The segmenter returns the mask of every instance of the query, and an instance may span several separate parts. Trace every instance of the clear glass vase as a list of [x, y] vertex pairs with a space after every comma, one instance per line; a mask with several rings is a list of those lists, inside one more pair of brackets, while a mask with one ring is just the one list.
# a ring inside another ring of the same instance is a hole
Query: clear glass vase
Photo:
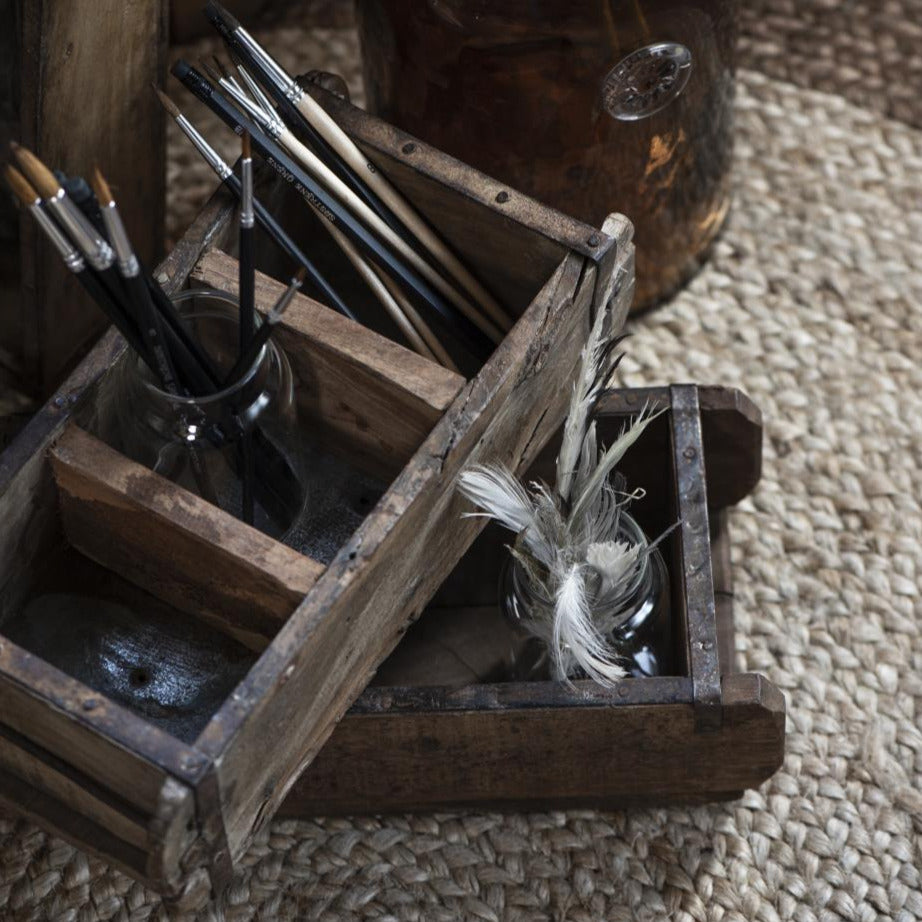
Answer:
[[[616, 653], [618, 662], [630, 677], [669, 675], [672, 667], [671, 613], [668, 575], [658, 547], [649, 551], [631, 583], [621, 593], [598, 596], [589, 601], [593, 619]], [[553, 671], [548, 647], [547, 626], [553, 623], [554, 600], [538, 593], [518, 562], [509, 554], [500, 576], [500, 608], [526, 639], [517, 649], [512, 671], [514, 679], [536, 681], [549, 679]], [[621, 513], [618, 531], [610, 538], [632, 544], [648, 544], [648, 539], [636, 521], [626, 513]], [[569, 678], [586, 678], [581, 670], [577, 667], [567, 671]]]
[[[270, 338], [251, 367], [226, 387], [205, 396], [181, 397], [161, 390], [146, 364], [134, 352], [128, 352], [119, 371], [114, 402], [120, 449], [124, 454], [277, 539], [284, 540], [302, 517], [308, 497], [291, 367], [285, 354]], [[184, 291], [173, 299], [188, 333], [199, 344], [220, 377], [225, 376], [237, 362], [239, 313], [236, 299], [227, 293], [206, 289]]]

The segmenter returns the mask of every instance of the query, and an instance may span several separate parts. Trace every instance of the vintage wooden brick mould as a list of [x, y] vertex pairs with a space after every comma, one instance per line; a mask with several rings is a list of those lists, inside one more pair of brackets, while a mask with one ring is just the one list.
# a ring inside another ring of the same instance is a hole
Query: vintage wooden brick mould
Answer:
[[[349, 507], [351, 517], [334, 516], [306, 553], [273, 541], [122, 456], [100, 437], [101, 412], [111, 400], [120, 342], [111, 330], [0, 459], [0, 796], [4, 803], [116, 864], [176, 900], [225, 883], [256, 828], [272, 816], [356, 697], [363, 695], [288, 810], [384, 809], [447, 803], [576, 800], [580, 792], [553, 782], [554, 763], [532, 793], [489, 770], [461, 784], [448, 767], [455, 758], [476, 759], [476, 744], [514, 746], [504, 734], [569, 728], [569, 746], [590, 745], [605, 753], [613, 773], [578, 779], [585, 800], [611, 800], [614, 796], [728, 793], [758, 782], [777, 765], [783, 744], [783, 701], [763, 678], [720, 675], [707, 491], [716, 510], [744, 496], [758, 475], [757, 413], [740, 397], [679, 387], [654, 395], [672, 406], [647, 445], [683, 523], [671, 544], [681, 675], [624, 683], [614, 695], [538, 685], [483, 686], [456, 693], [363, 688], [473, 542], [483, 524], [460, 516], [464, 505], [453, 489], [457, 473], [475, 459], [500, 459], [520, 471], [533, 463], [562, 420], [574, 366], [594, 307], [612, 297], [620, 319], [630, 302], [633, 273], [630, 223], [614, 215], [600, 231], [551, 211], [318, 89], [325, 106], [520, 320], [485, 366], [463, 378], [301, 297], [289, 310], [280, 335], [297, 377], [300, 415], [323, 472], [332, 509]], [[187, 284], [233, 288], [237, 266], [226, 252], [234, 204], [218, 192], [158, 271], [174, 292]], [[151, 650], [149, 663], [128, 667], [101, 627], [117, 604], [133, 612], [134, 642]], [[183, 670], [210, 683], [193, 712], [172, 715], [158, 696], [158, 684]], [[355, 765], [391, 734], [400, 757], [379, 759], [379, 784]], [[50, 592], [105, 599], [65, 619], [46, 601]], [[732, 440], [749, 435], [749, 480], [737, 478]], [[270, 305], [281, 286], [266, 274], [258, 283], [258, 304]], [[416, 764], [442, 779], [416, 788], [406, 778]], [[260, 192], [284, 213], [292, 204], [272, 186]], [[288, 270], [266, 250], [261, 266], [279, 278]], [[717, 445], [705, 485], [703, 451]], [[79, 635], [88, 655], [62, 640]]]

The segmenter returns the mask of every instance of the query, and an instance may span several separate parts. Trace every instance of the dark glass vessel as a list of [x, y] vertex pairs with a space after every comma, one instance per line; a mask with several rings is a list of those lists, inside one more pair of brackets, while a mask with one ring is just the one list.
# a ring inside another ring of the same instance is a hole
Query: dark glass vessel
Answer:
[[596, 226], [613, 210], [626, 214], [636, 226], [637, 278], [635, 308], [648, 307], [683, 283], [696, 270], [727, 215], [732, 137], [733, 54], [736, 28], [734, 0], [503, 0], [414, 0], [358, 0], [357, 8], [369, 108], [381, 117], [523, 192]]

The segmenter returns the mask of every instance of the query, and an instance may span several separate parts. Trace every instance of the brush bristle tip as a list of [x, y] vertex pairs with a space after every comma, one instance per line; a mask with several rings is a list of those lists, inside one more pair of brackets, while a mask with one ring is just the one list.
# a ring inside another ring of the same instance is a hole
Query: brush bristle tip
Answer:
[[155, 84], [151, 83], [151, 86], [163, 106], [173, 118], [178, 118], [181, 114], [179, 109], [166, 93], [159, 89]]
[[101, 205], [107, 205], [113, 201], [113, 197], [109, 186], [98, 165], [94, 164], [91, 183], [94, 192], [98, 200]]
[[23, 175], [10, 164], [6, 164], [4, 171], [5, 177], [17, 200], [22, 204], [27, 206], [32, 204], [38, 199], [38, 195]]
[[11, 149], [23, 173], [35, 188], [42, 198], [52, 198], [61, 190], [60, 184], [51, 171], [36, 155], [26, 148], [18, 144]]

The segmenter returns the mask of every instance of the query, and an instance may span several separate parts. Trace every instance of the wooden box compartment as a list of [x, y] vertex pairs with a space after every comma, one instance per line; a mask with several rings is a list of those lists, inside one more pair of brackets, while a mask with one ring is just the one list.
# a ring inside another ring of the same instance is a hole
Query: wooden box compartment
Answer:
[[[731, 798], [767, 779], [783, 761], [785, 704], [781, 692], [760, 674], [738, 674], [734, 659], [733, 594], [727, 509], [752, 492], [761, 471], [761, 415], [748, 398], [731, 388], [683, 386], [613, 391], [598, 409], [600, 439], [611, 442], [627, 417], [646, 406], [669, 406], [671, 411], [653, 423], [619, 466], [632, 489], [642, 486], [647, 495], [631, 507], [646, 533], [654, 536], [679, 519], [682, 524], [661, 546], [670, 576], [674, 647], [670, 674], [654, 678], [630, 678], [609, 692], [588, 681], [574, 681], [572, 689], [555, 682], [516, 682], [502, 679], [504, 654], [513, 637], [497, 606], [500, 571], [509, 533], [491, 524], [477, 539], [402, 642], [336, 728], [328, 743], [296, 784], [280, 811], [287, 816], [475, 808], [556, 809], [577, 805], [607, 808], [637, 803], [696, 802]], [[552, 483], [559, 432], [537, 459], [530, 473]], [[455, 687], [444, 687], [444, 675], [456, 676]]]
[[[465, 505], [453, 488], [458, 474], [471, 460], [498, 459], [518, 470], [530, 464], [562, 420], [571, 377], [594, 308], [612, 298], [619, 323], [631, 299], [633, 262], [629, 221], [614, 215], [600, 232], [543, 207], [318, 89], [322, 102], [519, 320], [483, 367], [465, 368], [466, 378], [444, 369], [302, 297], [290, 310], [278, 337], [295, 367], [301, 415], [329, 498], [326, 523], [299, 550], [271, 540], [125, 457], [97, 436], [123, 344], [111, 330], [0, 459], [0, 800], [119, 866], [170, 897], [187, 902], [224, 885], [255, 830], [276, 812], [292, 785], [482, 528], [482, 521], [460, 518]], [[157, 272], [167, 290], [202, 284], [232, 287], [237, 267], [221, 247], [232, 242], [233, 201], [219, 191]], [[265, 308], [291, 270], [266, 250], [261, 257], [259, 304]], [[283, 215], [292, 210], [283, 193], [270, 187], [259, 194]], [[318, 262], [334, 265], [317, 233], [309, 238]]]

